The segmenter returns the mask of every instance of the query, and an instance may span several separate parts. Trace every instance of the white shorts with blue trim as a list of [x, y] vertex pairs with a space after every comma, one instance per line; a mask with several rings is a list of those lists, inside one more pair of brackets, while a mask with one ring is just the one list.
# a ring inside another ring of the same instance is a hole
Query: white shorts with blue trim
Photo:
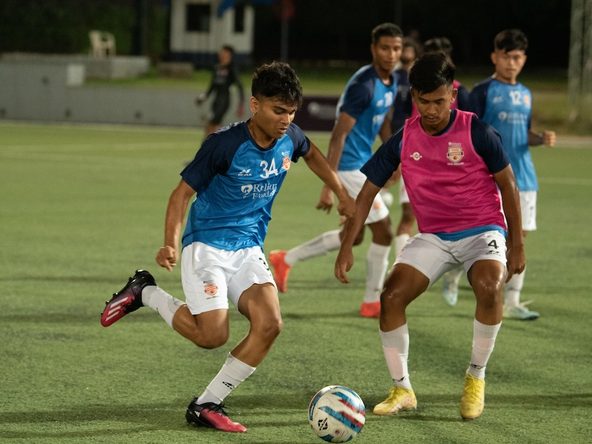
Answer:
[[183, 248], [181, 264], [181, 278], [187, 306], [193, 315], [218, 309], [229, 309], [228, 298], [237, 306], [241, 295], [254, 284], [275, 283], [264, 254], [260, 247], [252, 247], [234, 251], [222, 250], [197, 241]]
[[437, 235], [425, 233], [419, 233], [409, 240], [397, 257], [395, 264], [402, 263], [412, 266], [426, 276], [432, 284], [444, 273], [462, 264], [466, 273], [472, 265], [479, 260], [494, 260], [506, 265], [506, 242], [505, 237], [500, 231], [492, 230], [457, 240], [447, 241], [440, 239]]
[[[338, 175], [343, 185], [350, 196], [354, 199], [356, 199], [366, 180], [366, 176], [359, 170], [354, 170], [350, 171], [338, 171]], [[381, 196], [380, 193], [377, 193], [365, 222], [366, 225], [377, 222], [385, 218], [389, 215], [389, 210]]]

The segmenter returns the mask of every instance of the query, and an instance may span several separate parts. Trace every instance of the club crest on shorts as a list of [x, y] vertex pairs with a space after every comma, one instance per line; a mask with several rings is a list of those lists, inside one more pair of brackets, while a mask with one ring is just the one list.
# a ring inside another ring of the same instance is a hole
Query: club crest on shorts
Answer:
[[462, 144], [453, 142], [449, 142], [448, 145], [447, 159], [453, 164], [459, 164], [464, 157], [464, 152], [462, 146]]
[[209, 282], [205, 281], [203, 282], [204, 286], [204, 290], [205, 294], [211, 297], [212, 297], [216, 296], [218, 291], [218, 286], [213, 282]]

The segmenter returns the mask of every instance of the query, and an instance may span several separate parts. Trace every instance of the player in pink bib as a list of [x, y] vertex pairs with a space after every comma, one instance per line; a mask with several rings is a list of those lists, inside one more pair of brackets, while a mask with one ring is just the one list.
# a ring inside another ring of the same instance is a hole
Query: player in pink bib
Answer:
[[405, 308], [445, 272], [460, 265], [464, 267], [476, 298], [472, 353], [460, 405], [460, 414], [465, 419], [474, 419], [480, 416], [484, 408], [485, 368], [492, 352], [502, 319], [504, 282], [512, 275], [524, 270], [525, 262], [518, 191], [513, 173], [498, 133], [471, 113], [449, 109], [457, 94], [453, 86], [454, 67], [443, 54], [427, 54], [416, 62], [410, 72], [411, 94], [420, 115], [407, 121], [403, 129], [388, 140], [361, 169], [367, 179], [356, 200], [357, 212], [346, 224], [341, 247], [335, 266], [336, 277], [344, 283], [348, 282], [347, 273], [353, 265], [352, 247], [355, 237], [367, 215], [374, 197], [399, 165], [408, 190], [411, 205], [417, 218], [419, 233], [408, 242], [399, 255], [381, 294], [380, 335], [387, 366], [394, 383], [386, 400], [373, 407], [376, 415], [393, 415], [402, 410], [416, 409], [417, 401], [410, 382], [407, 361], [410, 346]]

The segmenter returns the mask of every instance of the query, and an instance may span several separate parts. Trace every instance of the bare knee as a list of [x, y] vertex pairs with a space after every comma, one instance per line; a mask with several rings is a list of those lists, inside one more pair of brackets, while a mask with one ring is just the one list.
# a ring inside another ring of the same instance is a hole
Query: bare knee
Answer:
[[503, 302], [503, 281], [496, 279], [488, 279], [484, 278], [471, 282], [474, 291], [478, 302], [483, 308], [494, 308], [499, 304]]
[[281, 318], [276, 318], [272, 319], [268, 319], [256, 325], [252, 325], [252, 332], [258, 336], [263, 342], [269, 344], [273, 343], [283, 329], [283, 322]]
[[399, 288], [395, 287], [396, 288], [385, 288], [381, 295], [381, 307], [386, 310], [390, 308], [404, 308], [408, 305], [407, 298], [403, 291]]

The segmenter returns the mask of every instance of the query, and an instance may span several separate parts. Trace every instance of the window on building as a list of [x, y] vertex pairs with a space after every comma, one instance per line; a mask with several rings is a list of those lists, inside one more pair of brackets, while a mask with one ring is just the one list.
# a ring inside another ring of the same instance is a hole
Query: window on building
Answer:
[[186, 31], [197, 32], [210, 32], [210, 16], [211, 12], [209, 4], [186, 4]]
[[244, 3], [238, 3], [234, 9], [234, 33], [245, 33], [245, 7]]

